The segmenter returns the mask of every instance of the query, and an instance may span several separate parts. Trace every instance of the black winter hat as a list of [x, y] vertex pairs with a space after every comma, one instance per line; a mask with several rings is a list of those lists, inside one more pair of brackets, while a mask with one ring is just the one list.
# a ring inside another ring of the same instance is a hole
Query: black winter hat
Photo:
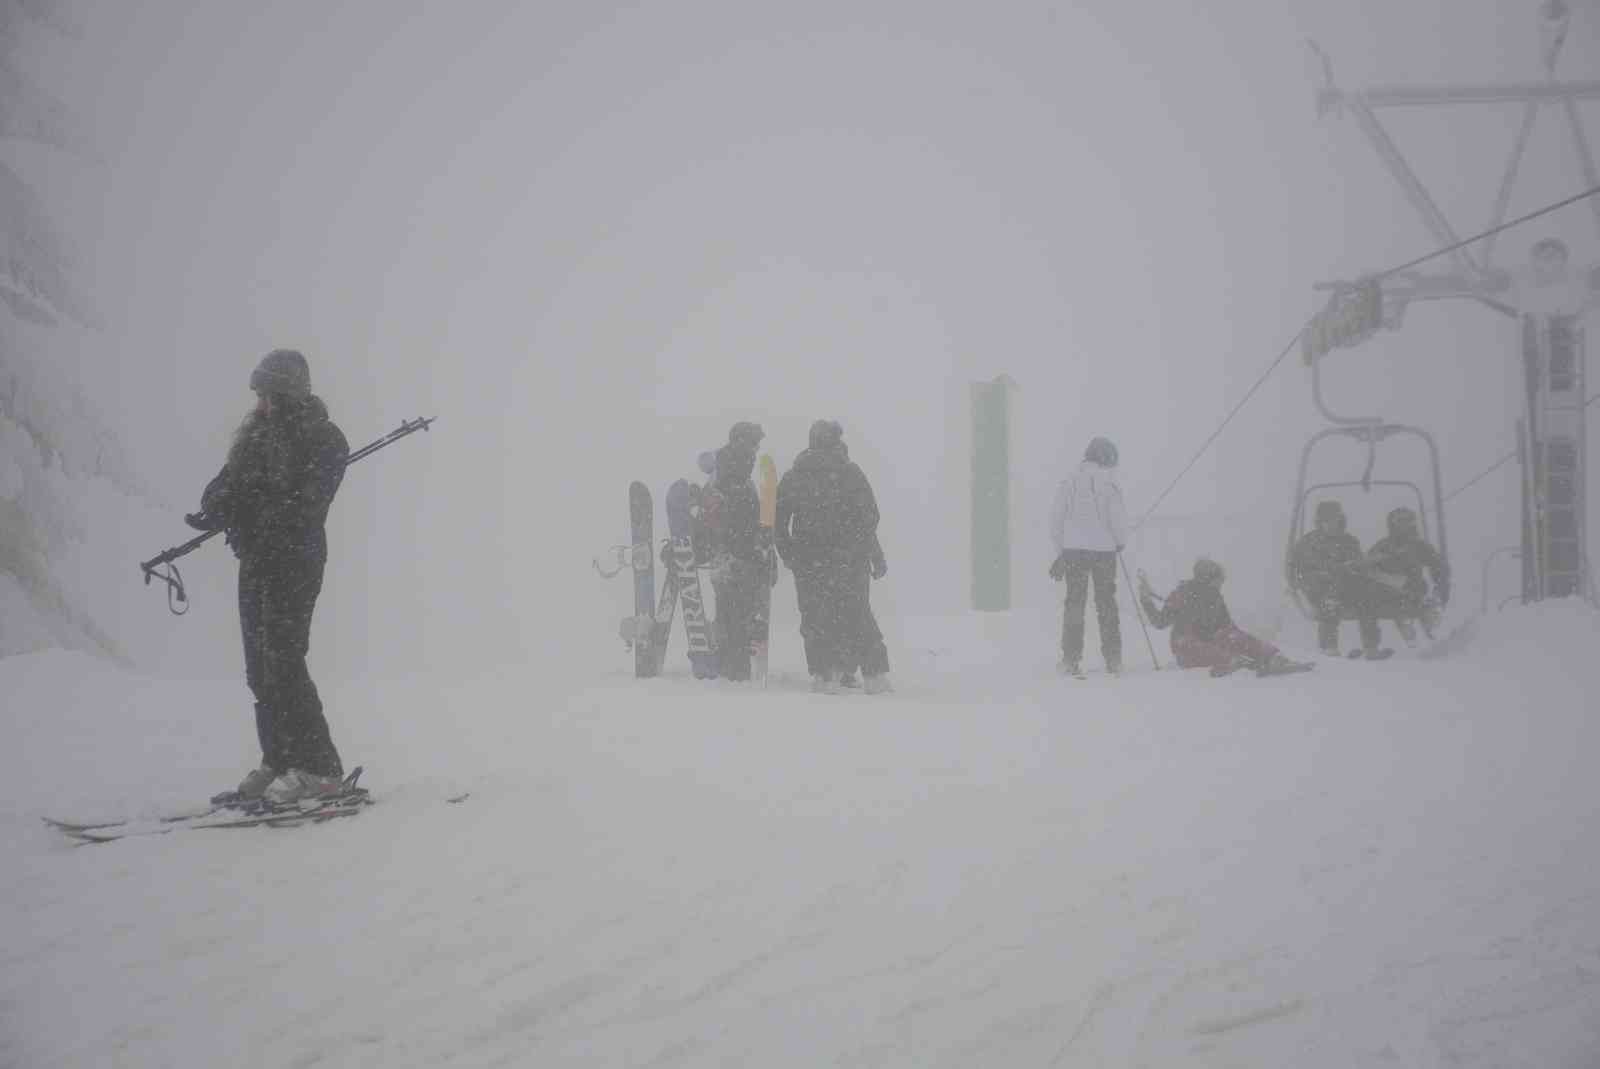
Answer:
[[254, 393], [281, 395], [302, 400], [311, 394], [309, 367], [306, 359], [298, 350], [278, 349], [267, 354], [259, 363], [252, 373], [250, 379], [250, 388]]
[[1118, 452], [1115, 446], [1109, 439], [1102, 437], [1095, 437], [1089, 442], [1084, 455], [1084, 459], [1106, 468], [1116, 467], [1118, 462]]
[[1386, 522], [1387, 529], [1390, 535], [1399, 535], [1403, 529], [1415, 534], [1418, 530], [1418, 518], [1416, 512], [1408, 507], [1398, 507], [1387, 513]]
[[1196, 560], [1193, 569], [1193, 576], [1195, 580], [1202, 582], [1220, 584], [1225, 577], [1225, 572], [1221, 565], [1209, 558], [1201, 557]]
[[1315, 513], [1315, 523], [1319, 525], [1327, 520], [1334, 519], [1345, 521], [1346, 515], [1340, 503], [1332, 500], [1322, 500], [1317, 506]]
[[815, 449], [825, 449], [838, 446], [842, 442], [843, 428], [837, 421], [829, 420], [817, 420], [811, 425], [809, 433], [809, 447]]
[[728, 444], [743, 447], [753, 452], [764, 438], [764, 432], [760, 425], [754, 422], [742, 421], [734, 424], [729, 431]]

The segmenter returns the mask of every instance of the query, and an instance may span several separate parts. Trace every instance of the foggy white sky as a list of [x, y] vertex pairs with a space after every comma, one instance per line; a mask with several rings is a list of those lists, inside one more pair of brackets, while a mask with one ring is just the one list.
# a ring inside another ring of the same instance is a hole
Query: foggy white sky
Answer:
[[[1039, 498], [1093, 433], [1119, 442], [1130, 509], [1138, 515], [1317, 303], [1311, 282], [1385, 266], [1431, 244], [1351, 123], [1314, 121], [1306, 36], [1332, 52], [1341, 84], [1536, 78], [1535, 5], [1489, 0], [1245, 3], [678, 3], [673, 5], [99, 2], [77, 4], [86, 37], [51, 49], [52, 83], [92, 130], [104, 162], [61, 174], [52, 187], [107, 322], [91, 383], [160, 492], [190, 508], [249, 402], [247, 373], [266, 349], [294, 345], [354, 445], [415, 414], [438, 414], [439, 427], [351, 474], [332, 517], [333, 563], [318, 626], [320, 665], [411, 664], [605, 641], [627, 595], [592, 578], [588, 557], [623, 534], [625, 483], [638, 476], [660, 493], [739, 418], [760, 419], [783, 467], [816, 417], [837, 417], [882, 498], [891, 579], [876, 597], [905, 608], [960, 606], [966, 595], [966, 382], [1006, 371], [1020, 382], [1018, 572], [1043, 574]], [[1501, 349], [1474, 313], [1430, 311], [1359, 359], [1380, 369], [1402, 352], [1455, 350], [1481, 374], [1445, 376], [1456, 393], [1419, 402], [1441, 365], [1395, 383], [1391, 417], [1443, 420], [1458, 478], [1505, 449], [1514, 407], [1500, 399]], [[1392, 128], [1463, 233], [1485, 221], [1516, 114], [1396, 117]], [[1303, 372], [1293, 368], [1169, 503], [1178, 512], [1228, 504], [1249, 457], [1294, 455], [1312, 430]], [[1536, 137], [1513, 211], [1570, 193], [1582, 184], [1548, 123]], [[1561, 74], [1595, 78], [1600, 4], [1576, 3]], [[1578, 209], [1504, 244], [1508, 255], [1547, 232], [1563, 232], [1581, 261], [1596, 254], [1591, 221]], [[231, 584], [232, 562], [217, 552], [192, 581]], [[1288, 502], [1287, 484], [1259, 488], [1277, 523]], [[228, 601], [211, 601], [216, 626], [232, 626]]]

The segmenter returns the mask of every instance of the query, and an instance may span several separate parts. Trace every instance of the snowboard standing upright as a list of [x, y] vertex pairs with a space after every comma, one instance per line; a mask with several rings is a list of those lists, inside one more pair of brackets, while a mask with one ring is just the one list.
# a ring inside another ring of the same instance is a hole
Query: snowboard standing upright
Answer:
[[636, 678], [645, 678], [659, 673], [660, 660], [654, 649], [655, 599], [653, 533], [653, 500], [647, 485], [635, 480], [629, 486], [629, 507], [632, 551], [631, 562], [634, 578], [634, 616], [628, 636], [634, 649]]
[[695, 678], [716, 678], [718, 671], [715, 644], [706, 612], [693, 537], [695, 513], [698, 508], [697, 492], [687, 480], [680, 479], [672, 484], [667, 493], [666, 506], [670, 538], [669, 553], [672, 563], [672, 577], [676, 584], [678, 598], [682, 603], [682, 613], [690, 663]]
[[772, 592], [777, 580], [777, 560], [774, 545], [774, 533], [778, 476], [775, 464], [770, 455], [763, 455], [759, 462], [759, 516], [760, 538], [763, 566], [757, 598], [756, 610], [751, 624], [751, 637], [753, 677], [765, 686], [768, 678], [770, 643], [770, 624]]

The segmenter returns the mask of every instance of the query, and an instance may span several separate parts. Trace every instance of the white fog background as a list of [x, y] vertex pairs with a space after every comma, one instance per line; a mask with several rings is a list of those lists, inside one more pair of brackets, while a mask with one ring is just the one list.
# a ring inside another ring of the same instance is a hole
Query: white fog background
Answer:
[[[1057, 678], [1059, 598], [1044, 521], [1053, 488], [1096, 434], [1116, 441], [1129, 512], [1142, 517], [1325, 298], [1313, 285], [1402, 264], [1436, 246], [1350, 117], [1315, 119], [1319, 41], [1343, 86], [1541, 81], [1537, 0], [666, 3], [0, 0], [0, 858], [0, 1066], [1198, 1066], [1593, 1069], [1600, 1046], [1599, 614], [1574, 598], [1476, 616], [1484, 555], [1518, 540], [1518, 468], [1508, 463], [1447, 504], [1454, 588], [1441, 643], [1378, 663], [1318, 657], [1309, 675], [1213, 678], [1151, 664], [1123, 587], [1124, 675], [1103, 674], [1092, 636], [1083, 680]], [[660, 678], [639, 681], [616, 624], [633, 610], [630, 578], [598, 579], [589, 561], [627, 538], [626, 485], [640, 478], [661, 498], [737, 420], [758, 420], [785, 470], [817, 417], [837, 419], [878, 494], [889, 573], [871, 592], [892, 660], [893, 694], [809, 692], [790, 576], [774, 589], [770, 687], [690, 681], [676, 634]], [[250, 370], [277, 346], [303, 350], [317, 390], [355, 447], [422, 415], [438, 422], [350, 469], [329, 518], [330, 557], [308, 658], [342, 759], [377, 805], [283, 815], [315, 826], [239, 828], [235, 809], [172, 822], [256, 764], [231, 556], [218, 539], [181, 561], [193, 607], [178, 619], [136, 564], [177, 543], [248, 407]], [[1283, 593], [1282, 562], [1299, 452], [1324, 424], [1293, 352], [1128, 545], [1129, 562], [1166, 590], [1205, 552], [1225, 564], [1234, 617], [1298, 658], [1315, 638]], [[1415, 303], [1401, 328], [1324, 358], [1329, 405], [1434, 431], [1451, 491], [1505, 456], [1522, 403], [1515, 323], [1470, 302]], [[1485, 227], [1522, 112], [1511, 106], [1382, 112], [1383, 120], [1461, 235]], [[1014, 612], [969, 612], [969, 386], [1014, 378]], [[1586, 185], [1557, 113], [1546, 108], [1529, 142], [1510, 215], [1574, 195]], [[1537, 239], [1561, 236], [1580, 270], [1600, 259], [1594, 200], [1501, 236], [1498, 263], [1519, 265]], [[1600, 79], [1600, 0], [1574, 0], [1558, 79]], [[1353, 532], [1370, 547], [1394, 498], [1345, 494]], [[1394, 442], [1374, 475], [1427, 482], [1419, 449]], [[1360, 477], [1355, 447], [1323, 453], [1314, 480]], [[1516, 593], [1514, 567], [1501, 564], [1493, 600]], [[1582, 123], [1600, 143], [1600, 104], [1582, 104]]]
[[[83, 125], [99, 161], [33, 153], [27, 173], [71, 240], [103, 328], [51, 343], [172, 516], [195, 505], [248, 404], [248, 371], [268, 348], [297, 346], [353, 446], [420, 414], [440, 422], [351, 471], [330, 518], [331, 564], [314, 634], [313, 669], [337, 677], [563, 659], [611, 641], [628, 593], [592, 574], [589, 558], [625, 536], [625, 484], [640, 477], [660, 495], [739, 419], [759, 420], [783, 469], [817, 417], [837, 418], [880, 496], [891, 574], [874, 595], [893, 650], [898, 613], [963, 609], [968, 597], [967, 383], [1006, 372], [1018, 381], [1014, 576], [1019, 603], [1054, 598], [1042, 521], [1051, 486], [1095, 433], [1118, 442], [1129, 509], [1139, 516], [1319, 303], [1312, 282], [1383, 268], [1433, 245], [1351, 120], [1313, 118], [1318, 73], [1302, 41], [1314, 37], [1332, 54], [1339, 83], [1533, 80], [1540, 72], [1533, 9], [1494, 1], [1233, 4], [854, 4], [769, 5], [77, 3], [78, 39], [38, 32], [32, 67]], [[1451, 487], [1511, 447], [1513, 324], [1469, 304], [1413, 306], [1404, 328], [1328, 361], [1331, 403], [1425, 425], [1438, 434]], [[1204, 546], [1229, 564], [1239, 614], [1270, 629], [1280, 620], [1279, 560], [1299, 447], [1320, 426], [1298, 357], [1290, 359], [1161, 509], [1226, 525], [1226, 545]], [[238, 673], [230, 554], [211, 544], [185, 562], [194, 613], [174, 621], [134, 564], [188, 535], [177, 523], [98, 541], [120, 555], [96, 595], [111, 633], [138, 663], [163, 673], [227, 677]], [[1462, 234], [1483, 226], [1519, 112], [1507, 107], [1385, 113], [1393, 133]], [[1476, 603], [1478, 551], [1515, 539], [1516, 473], [1510, 465], [1450, 506], [1461, 604]], [[1562, 129], [1547, 114], [1534, 135], [1511, 211], [1526, 211], [1582, 187]], [[1597, 250], [1581, 204], [1503, 238], [1502, 260], [1557, 232], [1587, 264]], [[1572, 78], [1594, 70], [1600, 10], [1577, 4], [1560, 72]], [[1187, 568], [1187, 556], [1134, 561], [1165, 580]], [[1370, 543], [1383, 510], [1356, 507], [1354, 527]], [[795, 626], [788, 582], [779, 587], [778, 627]], [[1424, 473], [1400, 448], [1393, 459], [1407, 477]]]

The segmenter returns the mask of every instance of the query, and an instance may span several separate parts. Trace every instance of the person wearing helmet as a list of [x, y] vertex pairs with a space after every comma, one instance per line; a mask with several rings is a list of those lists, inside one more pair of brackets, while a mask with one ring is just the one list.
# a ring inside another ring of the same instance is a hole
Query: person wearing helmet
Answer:
[[1213, 560], [1202, 558], [1195, 561], [1191, 579], [1182, 582], [1164, 599], [1159, 599], [1142, 573], [1139, 578], [1139, 597], [1148, 620], [1158, 629], [1173, 628], [1169, 647], [1180, 668], [1210, 668], [1212, 676], [1221, 676], [1243, 668], [1251, 668], [1262, 676], [1308, 671], [1313, 665], [1288, 659], [1275, 647], [1235, 626], [1221, 590], [1225, 575], [1223, 568]]
[[1376, 609], [1374, 616], [1393, 617], [1403, 621], [1420, 620], [1430, 636], [1441, 611], [1448, 603], [1450, 594], [1450, 576], [1448, 564], [1435, 548], [1422, 537], [1417, 513], [1412, 508], [1402, 507], [1391, 511], [1386, 518], [1387, 536], [1373, 545], [1365, 557], [1366, 572], [1374, 582], [1368, 584], [1368, 600]]
[[879, 511], [870, 483], [860, 467], [850, 460], [838, 422], [818, 419], [810, 429], [808, 445], [781, 479], [777, 492], [774, 540], [779, 556], [794, 575], [807, 663], [813, 677], [813, 690], [837, 694], [845, 671], [859, 665], [866, 693], [879, 694], [889, 691], [887, 651], [869, 609], [869, 589], [874, 569]]
[[1118, 555], [1127, 542], [1127, 520], [1122, 494], [1116, 478], [1118, 455], [1115, 445], [1103, 436], [1092, 439], [1076, 472], [1057, 486], [1050, 517], [1050, 534], [1056, 555], [1049, 572], [1052, 579], [1066, 583], [1058, 669], [1064, 674], [1080, 675], [1084, 641], [1086, 603], [1091, 580], [1103, 656], [1108, 673], [1117, 674], [1121, 671], [1122, 650], [1119, 613], [1115, 593]]
[[1376, 619], [1361, 611], [1355, 583], [1355, 571], [1362, 559], [1362, 549], [1356, 537], [1348, 533], [1345, 511], [1337, 501], [1323, 500], [1316, 507], [1314, 528], [1299, 539], [1291, 556], [1291, 580], [1313, 607], [1317, 619], [1319, 648], [1330, 656], [1340, 656], [1339, 633], [1341, 619], [1353, 612], [1358, 615], [1362, 649], [1373, 650], [1379, 645], [1379, 631]]
[[326, 515], [342, 480], [349, 450], [346, 438], [330, 418], [326, 404], [312, 392], [308, 362], [299, 351], [279, 349], [262, 358], [249, 380], [258, 402], [235, 434], [222, 471], [205, 487], [200, 511], [185, 518], [196, 530], [222, 530], [239, 561], [238, 597], [247, 684], [253, 695], [261, 762], [235, 789], [218, 798], [286, 803], [338, 793], [344, 769], [332, 741], [320, 697], [307, 667], [311, 621], [327, 561]]
[[751, 641], [753, 622], [758, 606], [759, 584], [765, 581], [765, 563], [760, 534], [759, 497], [752, 477], [758, 449], [764, 433], [758, 424], [743, 422], [733, 425], [727, 444], [716, 450], [710, 468], [711, 479], [702, 495], [702, 514], [705, 518], [716, 610], [719, 673], [723, 679], [745, 683], [751, 679]]

